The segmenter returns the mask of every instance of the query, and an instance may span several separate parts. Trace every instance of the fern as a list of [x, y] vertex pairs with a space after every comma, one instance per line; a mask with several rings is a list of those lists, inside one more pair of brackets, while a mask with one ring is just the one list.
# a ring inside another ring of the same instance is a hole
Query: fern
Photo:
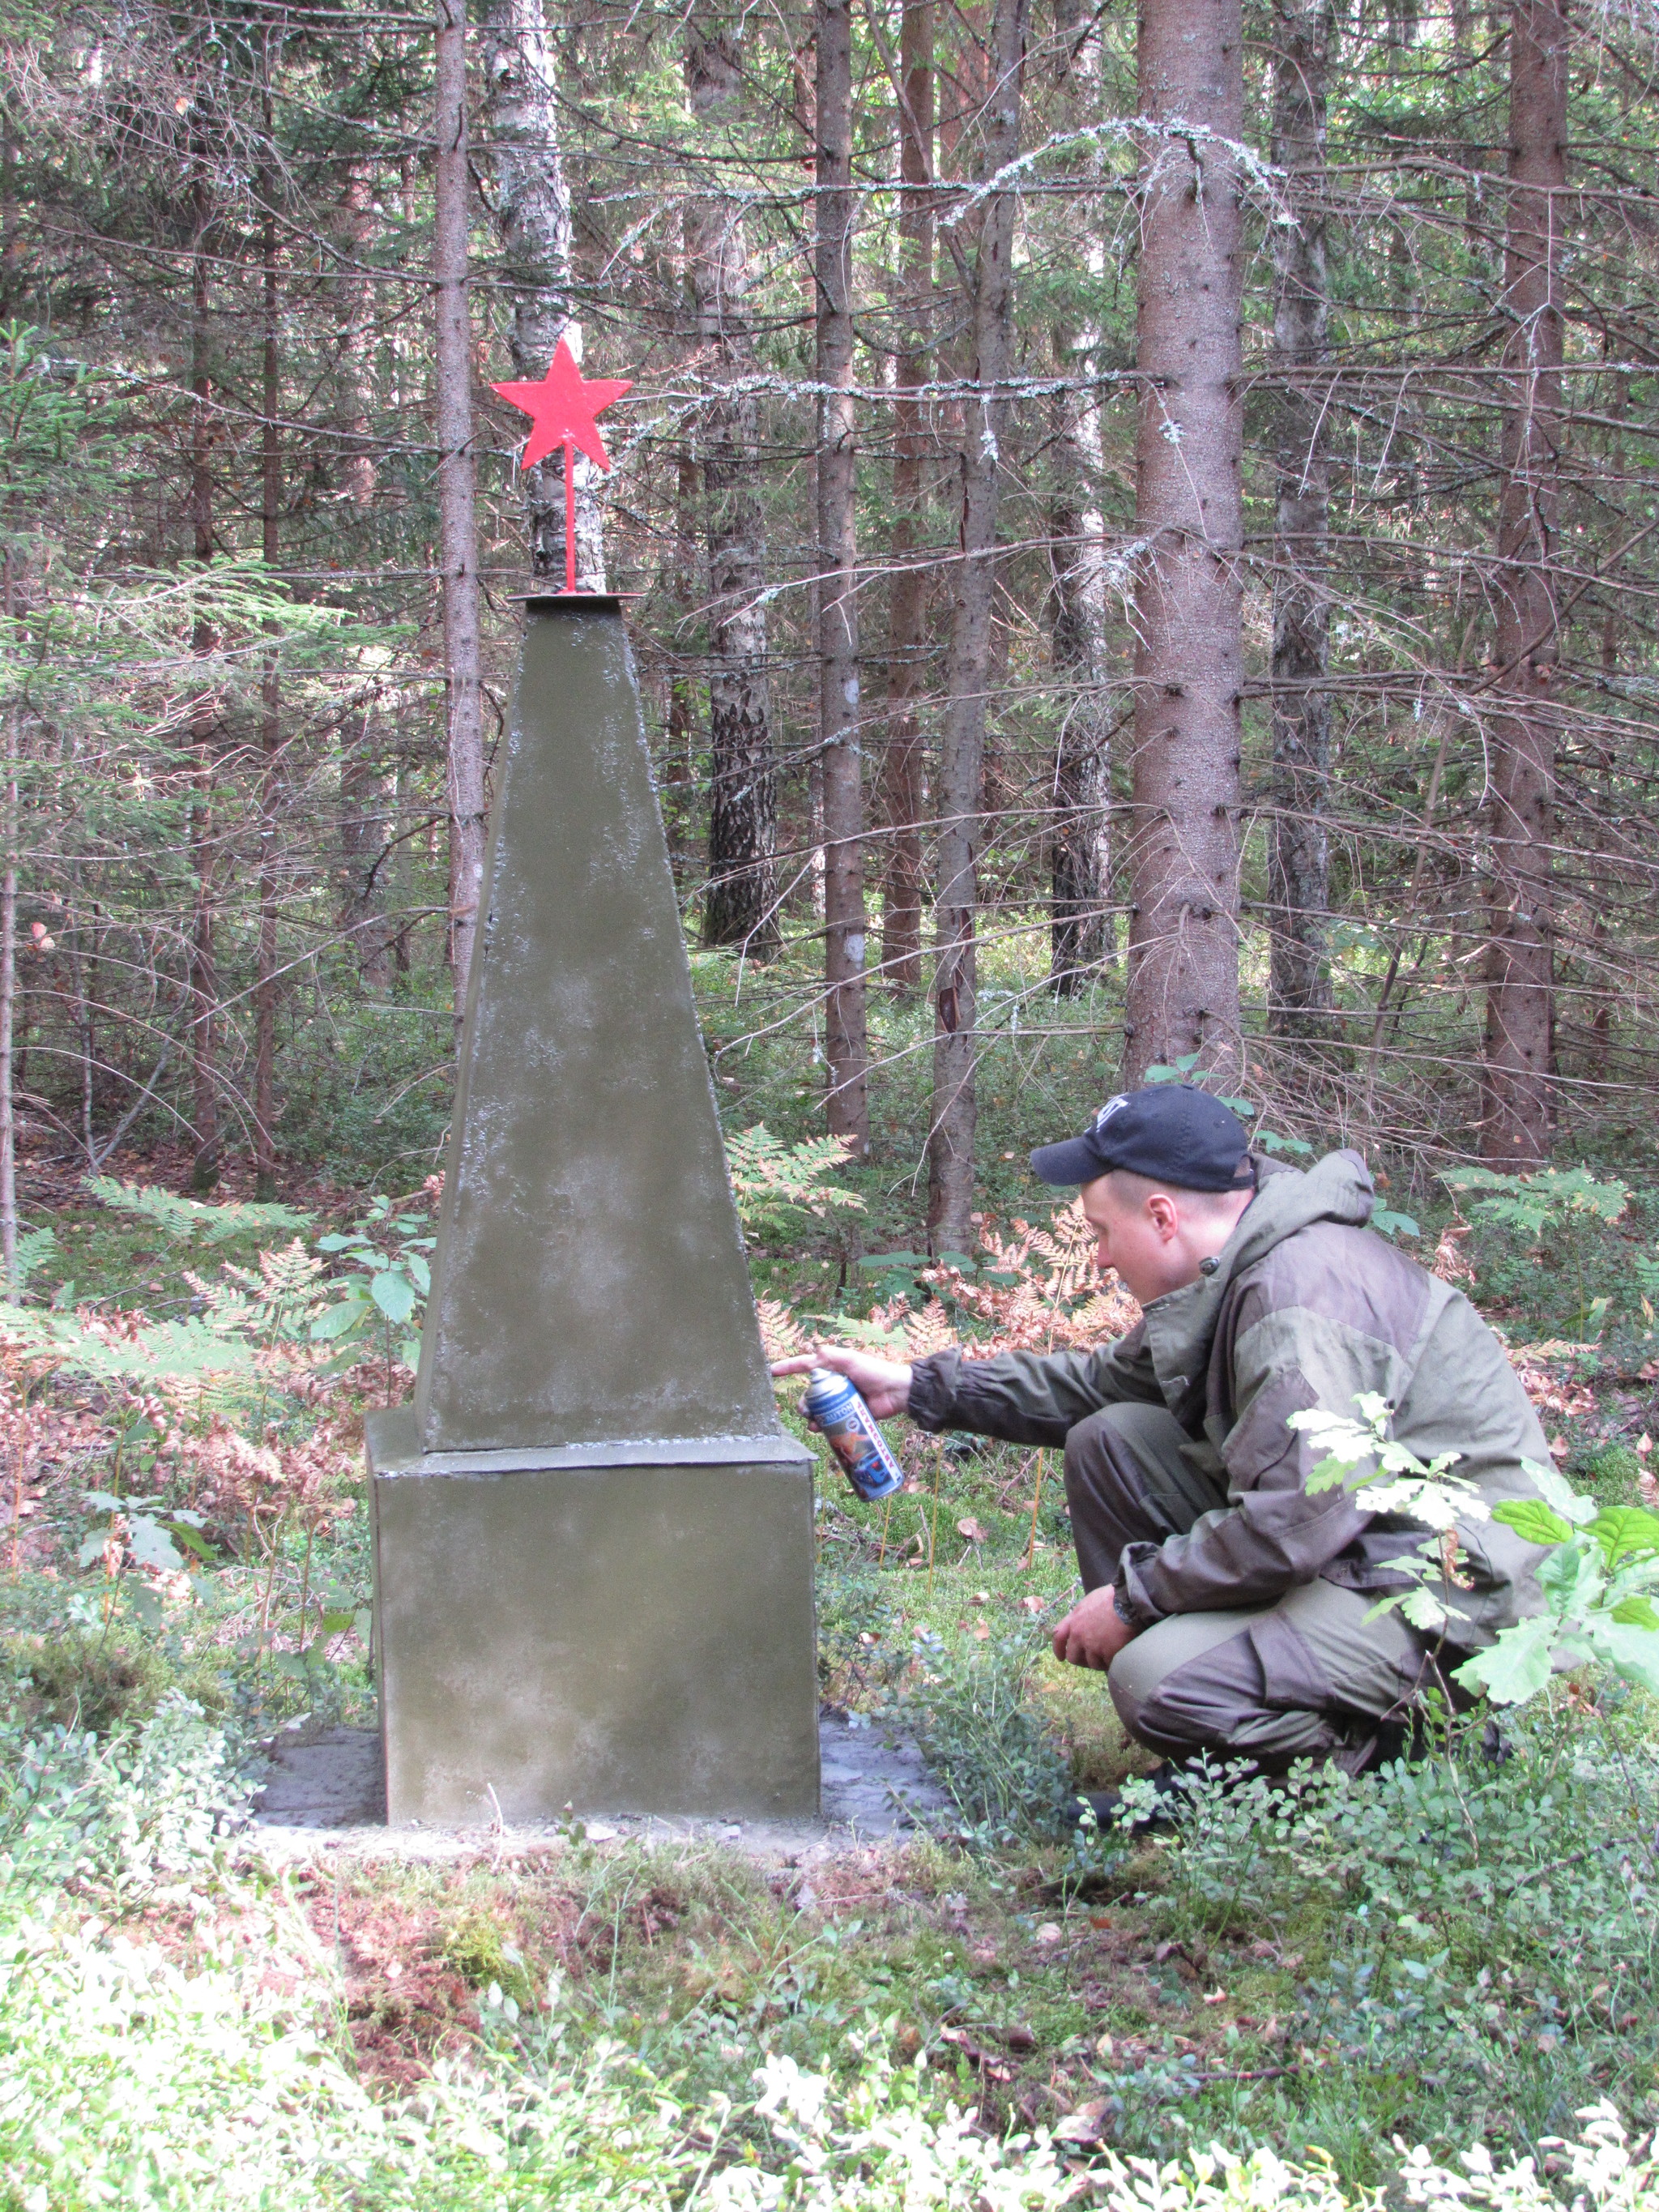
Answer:
[[56, 1256], [58, 1249], [54, 1231], [49, 1226], [21, 1233], [16, 1239], [15, 1280], [14, 1288], [20, 1294], [26, 1289], [30, 1278], [38, 1269]]
[[218, 1205], [183, 1198], [157, 1187], [130, 1184], [108, 1176], [88, 1178], [86, 1188], [105, 1206], [143, 1218], [173, 1240], [201, 1238], [212, 1244], [242, 1236], [270, 1231], [300, 1231], [311, 1226], [312, 1216], [275, 1203], [234, 1202]]
[[252, 1363], [247, 1345], [216, 1332], [198, 1317], [138, 1325], [125, 1316], [106, 1320], [89, 1313], [26, 1308], [0, 1300], [0, 1334], [30, 1357], [50, 1358], [60, 1368], [95, 1380], [111, 1382], [206, 1381], [249, 1370]]
[[746, 1234], [795, 1227], [804, 1213], [823, 1218], [830, 1210], [863, 1211], [866, 1202], [859, 1194], [828, 1184], [826, 1178], [848, 1164], [851, 1138], [824, 1137], [787, 1146], [762, 1123], [726, 1140], [728, 1170], [740, 1220]]

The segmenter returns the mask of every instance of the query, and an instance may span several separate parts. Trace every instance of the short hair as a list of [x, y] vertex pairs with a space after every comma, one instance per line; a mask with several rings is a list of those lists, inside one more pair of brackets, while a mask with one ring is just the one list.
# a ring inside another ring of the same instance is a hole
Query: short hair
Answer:
[[1176, 1200], [1185, 1209], [1210, 1213], [1219, 1212], [1231, 1200], [1252, 1194], [1247, 1186], [1236, 1190], [1212, 1191], [1194, 1189], [1168, 1180], [1151, 1177], [1133, 1170], [1115, 1168], [1107, 1170], [1100, 1179], [1109, 1182], [1133, 1206], [1141, 1205], [1152, 1194], [1161, 1191]]

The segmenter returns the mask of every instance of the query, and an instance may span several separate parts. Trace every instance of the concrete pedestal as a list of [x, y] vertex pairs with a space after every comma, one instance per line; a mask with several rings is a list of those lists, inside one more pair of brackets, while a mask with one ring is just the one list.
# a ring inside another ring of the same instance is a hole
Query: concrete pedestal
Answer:
[[368, 1441], [389, 1819], [444, 1823], [556, 1820], [563, 1812], [811, 1817], [818, 1802], [811, 1457], [781, 1431], [761, 1346], [620, 608], [614, 599], [532, 600], [517, 690], [501, 754], [415, 1407], [372, 1420]]
[[812, 1548], [811, 1460], [781, 1436], [544, 1453], [421, 1454], [411, 1413], [372, 1416], [369, 1433], [389, 1820], [455, 1826], [555, 1818], [569, 1804], [579, 1813], [649, 1813], [766, 1820], [812, 1817], [818, 1807], [817, 1694], [811, 1638], [802, 1634], [801, 1595], [811, 1589]]

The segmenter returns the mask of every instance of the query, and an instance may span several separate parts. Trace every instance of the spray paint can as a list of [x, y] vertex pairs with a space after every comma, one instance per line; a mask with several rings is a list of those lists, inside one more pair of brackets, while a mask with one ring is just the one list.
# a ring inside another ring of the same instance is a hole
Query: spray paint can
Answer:
[[823, 1433], [843, 1466], [854, 1492], [868, 1504], [889, 1498], [902, 1488], [903, 1474], [863, 1398], [849, 1381], [830, 1370], [813, 1369], [803, 1401], [803, 1412], [809, 1425]]

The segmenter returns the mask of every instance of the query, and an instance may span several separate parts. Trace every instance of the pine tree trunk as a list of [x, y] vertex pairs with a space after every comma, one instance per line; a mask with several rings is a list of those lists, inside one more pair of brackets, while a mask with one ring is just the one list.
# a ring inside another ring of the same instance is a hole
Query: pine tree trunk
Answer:
[[[216, 928], [218, 870], [215, 811], [216, 752], [218, 718], [212, 699], [203, 694], [190, 719], [195, 763], [189, 824], [195, 891], [189, 951], [190, 1024], [193, 1133], [192, 1188], [204, 1194], [218, 1182], [221, 1156], [219, 1105]], [[212, 216], [203, 157], [198, 155], [192, 190], [191, 323], [191, 386], [193, 400], [191, 446], [190, 508], [194, 558], [204, 568], [214, 552], [210, 280], [209, 234]], [[205, 617], [198, 617], [192, 634], [192, 652], [205, 659], [217, 651], [218, 635]]]
[[1558, 714], [1553, 698], [1559, 644], [1557, 601], [1551, 566], [1556, 548], [1563, 343], [1559, 250], [1567, 220], [1565, 161], [1568, 20], [1561, 0], [1514, 0], [1510, 15], [1510, 185], [1503, 310], [1509, 325], [1496, 595], [1497, 712], [1492, 723], [1492, 902], [1488, 975], [1482, 1154], [1507, 1169], [1534, 1167], [1548, 1158], [1553, 1141], [1553, 894], [1552, 874]]
[[1332, 1002], [1326, 947], [1328, 851], [1325, 818], [1330, 771], [1331, 701], [1322, 685], [1328, 672], [1328, 463], [1322, 428], [1328, 394], [1320, 374], [1328, 362], [1325, 202], [1326, 92], [1335, 26], [1332, 0], [1278, 0], [1273, 68], [1273, 161], [1285, 172], [1289, 222], [1273, 231], [1275, 282], [1273, 359], [1279, 379], [1273, 589], [1272, 733], [1274, 807], [1269, 827], [1269, 1024], [1281, 1036], [1307, 1036], [1328, 1030]]
[[1149, 1065], [1197, 1052], [1206, 1067], [1235, 1081], [1241, 1069], [1237, 881], [1242, 655], [1239, 190], [1236, 159], [1227, 149], [1243, 140], [1242, 37], [1238, 0], [1143, 0], [1139, 40], [1139, 111], [1161, 128], [1147, 141], [1141, 169], [1138, 361], [1143, 380], [1137, 456], [1137, 536], [1145, 546], [1135, 591], [1133, 883], [1126, 1030], [1126, 1081], [1138, 1084]]
[[825, 855], [825, 1042], [828, 1066], [827, 1119], [830, 1133], [851, 1139], [857, 1155], [866, 1153], [869, 1141], [859, 628], [856, 595], [856, 462], [852, 288], [854, 197], [852, 186], [853, 94], [851, 0], [816, 0], [817, 70], [816, 319], [818, 406], [817, 498], [819, 547], [817, 599], [819, 670], [819, 733], [823, 768]]
[[472, 337], [468, 296], [468, 165], [465, 100], [465, 18], [464, 0], [439, 0], [435, 28], [435, 131], [434, 282], [436, 310], [435, 424], [439, 458], [440, 565], [447, 700], [447, 759], [450, 834], [450, 940], [458, 1030], [464, 1012], [483, 879], [485, 821], [471, 380]]
[[[961, 456], [962, 556], [956, 566], [940, 748], [934, 973], [935, 1035], [929, 1161], [928, 1228], [931, 1250], [967, 1252], [971, 1249], [975, 1128], [977, 856], [982, 830], [982, 783], [987, 696], [990, 681], [999, 490], [1009, 410], [1007, 383], [1012, 369], [1012, 250], [1015, 204], [1012, 191], [989, 194], [978, 217], [970, 301], [973, 394], [966, 408]], [[995, 0], [980, 174], [994, 175], [1017, 156], [1026, 0]]]
[[[704, 898], [702, 934], [705, 944], [742, 946], [750, 958], [770, 958], [779, 945], [775, 872], [776, 773], [771, 730], [766, 612], [761, 599], [767, 581], [764, 519], [757, 487], [758, 404], [754, 394], [731, 388], [755, 369], [748, 320], [749, 262], [741, 204], [732, 196], [710, 192], [694, 203], [688, 224], [691, 286], [702, 376], [711, 394], [700, 422], [711, 594], [709, 680], [710, 800], [708, 879]], [[687, 27], [685, 66], [690, 113], [710, 141], [734, 143], [742, 126], [738, 50], [731, 33], [693, 23]]]
[[[572, 210], [560, 153], [556, 63], [542, 0], [491, 0], [484, 17], [484, 71], [488, 122], [504, 280], [514, 308], [507, 339], [515, 377], [532, 381], [544, 377], [561, 336], [580, 363], [584, 334], [572, 316]], [[539, 577], [563, 578], [565, 568], [563, 448], [522, 475], [532, 572]], [[583, 455], [575, 463], [576, 581], [581, 591], [605, 589], [602, 507], [596, 495], [599, 471]]]
[[921, 987], [922, 752], [919, 707], [927, 683], [928, 568], [919, 556], [925, 539], [925, 471], [929, 442], [926, 405], [915, 394], [931, 374], [933, 243], [933, 182], [934, 107], [933, 0], [904, 0], [901, 21], [900, 70], [901, 244], [903, 330], [895, 362], [892, 562], [887, 685], [888, 732], [883, 776], [883, 811], [889, 834], [885, 860], [882, 973], [890, 989], [907, 997]]

